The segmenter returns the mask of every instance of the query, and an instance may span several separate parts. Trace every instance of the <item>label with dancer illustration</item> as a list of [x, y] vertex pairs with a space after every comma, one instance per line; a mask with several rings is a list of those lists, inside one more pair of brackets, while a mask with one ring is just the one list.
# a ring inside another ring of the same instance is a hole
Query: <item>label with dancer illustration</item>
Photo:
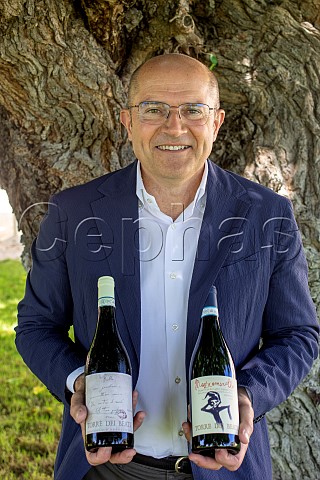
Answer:
[[239, 419], [237, 393], [237, 383], [235, 379], [227, 376], [203, 376], [191, 380], [192, 418], [192, 424], [193, 436], [205, 434], [215, 433], [238, 434], [239, 428]]

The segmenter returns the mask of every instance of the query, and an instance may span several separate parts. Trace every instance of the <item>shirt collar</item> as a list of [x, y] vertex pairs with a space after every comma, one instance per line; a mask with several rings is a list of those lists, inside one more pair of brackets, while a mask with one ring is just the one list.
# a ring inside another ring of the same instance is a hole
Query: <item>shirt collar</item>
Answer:
[[[141, 165], [139, 160], [138, 162], [137, 169], [136, 190], [136, 194], [138, 198], [140, 208], [150, 208], [151, 203], [159, 209], [155, 198], [146, 191], [143, 181], [141, 171]], [[192, 216], [195, 206], [200, 206], [200, 210], [204, 210], [206, 198], [206, 188], [208, 173], [208, 159], [205, 163], [205, 167], [201, 181], [196, 193], [193, 202], [187, 207]]]

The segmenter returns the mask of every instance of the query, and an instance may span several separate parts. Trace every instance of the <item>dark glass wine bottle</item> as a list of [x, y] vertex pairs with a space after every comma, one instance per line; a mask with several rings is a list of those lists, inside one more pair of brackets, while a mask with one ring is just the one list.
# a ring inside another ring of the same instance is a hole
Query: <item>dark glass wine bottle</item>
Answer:
[[87, 358], [85, 370], [86, 402], [88, 413], [86, 423], [85, 446], [88, 451], [94, 451], [101, 447], [112, 447], [112, 452], [118, 452], [133, 447], [133, 423], [132, 400], [132, 382], [130, 361], [119, 334], [116, 323], [114, 293], [114, 281], [112, 277], [105, 276], [98, 279], [98, 304], [99, 310], [96, 330]]
[[190, 386], [192, 433], [192, 452], [214, 457], [216, 449], [227, 449], [230, 453], [237, 454], [240, 450], [240, 441], [238, 436], [239, 424], [238, 398], [234, 364], [219, 325], [216, 288], [212, 286], [202, 312], [200, 332], [190, 364]]

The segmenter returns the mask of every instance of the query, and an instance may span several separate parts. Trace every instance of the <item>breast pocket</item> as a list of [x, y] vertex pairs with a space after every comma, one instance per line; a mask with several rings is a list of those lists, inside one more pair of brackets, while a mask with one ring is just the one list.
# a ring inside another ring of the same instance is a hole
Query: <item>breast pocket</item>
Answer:
[[226, 281], [252, 274], [254, 270], [258, 269], [259, 265], [259, 255], [257, 252], [246, 257], [238, 259], [232, 259], [229, 255], [221, 268], [219, 275], [219, 280], [226, 280]]

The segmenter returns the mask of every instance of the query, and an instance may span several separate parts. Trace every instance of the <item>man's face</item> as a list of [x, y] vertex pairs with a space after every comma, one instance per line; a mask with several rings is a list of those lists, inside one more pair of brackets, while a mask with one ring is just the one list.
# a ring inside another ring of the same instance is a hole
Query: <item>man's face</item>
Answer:
[[[134, 153], [141, 163], [143, 176], [147, 176], [159, 184], [165, 180], [184, 181], [200, 174], [203, 170], [204, 164], [210, 153], [219, 129], [224, 117], [224, 112], [220, 110], [212, 112], [205, 125], [187, 125], [179, 117], [177, 109], [172, 109], [168, 118], [162, 125], [151, 125], [140, 121], [137, 108], [121, 111], [121, 120], [127, 129], [129, 138], [132, 142]], [[183, 65], [179, 62], [177, 66], [172, 62], [164, 66], [161, 62], [140, 73], [138, 80], [138, 87], [132, 99], [132, 105], [137, 105], [143, 101], [151, 101], [164, 102], [175, 107], [184, 103], [201, 103], [206, 104], [210, 107], [216, 107], [215, 95], [210, 91], [207, 72], [200, 67], [191, 69], [189, 64]], [[171, 146], [182, 146], [187, 148], [179, 150], [164, 149]]]

